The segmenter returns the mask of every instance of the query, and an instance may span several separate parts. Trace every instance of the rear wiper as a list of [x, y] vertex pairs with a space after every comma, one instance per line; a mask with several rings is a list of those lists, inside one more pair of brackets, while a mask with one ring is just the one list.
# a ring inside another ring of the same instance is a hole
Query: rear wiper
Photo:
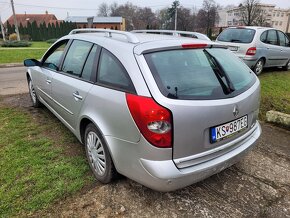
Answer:
[[237, 39], [232, 39], [231, 42], [241, 42], [241, 40]]
[[213, 69], [218, 80], [222, 87], [225, 94], [229, 94], [236, 90], [235, 89], [234, 86], [225, 70], [224, 69], [217, 59], [205, 49], [203, 51], [208, 59], [210, 60], [210, 64], [211, 62], [214, 67], [213, 68]]

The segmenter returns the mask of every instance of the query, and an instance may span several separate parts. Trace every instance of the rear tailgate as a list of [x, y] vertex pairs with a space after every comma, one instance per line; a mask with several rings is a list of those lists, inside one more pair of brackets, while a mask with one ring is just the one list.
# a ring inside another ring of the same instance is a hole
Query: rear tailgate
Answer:
[[[176, 81], [173, 81], [170, 74], [165, 75], [164, 79], [155, 77], [152, 72], [152, 67], [141, 53], [136, 58], [152, 96], [159, 104], [167, 108], [172, 112], [173, 120], [173, 158], [177, 166], [181, 168], [193, 165], [216, 157], [232, 149], [238, 144], [237, 141], [242, 140], [244, 135], [255, 125], [259, 106], [260, 84], [255, 75], [251, 75], [253, 80], [247, 89], [243, 90], [235, 96], [223, 98], [204, 99], [200, 100], [194, 99], [173, 99], [174, 91], [169, 96], [164, 93], [158, 84], [157, 80], [164, 80], [165, 86], [167, 90], [172, 90]], [[221, 140], [216, 141], [212, 139], [212, 132], [211, 128], [219, 126], [223, 124], [228, 124], [232, 121], [238, 120], [241, 118], [248, 123], [242, 130], [228, 136]], [[166, 67], [163, 66], [165, 73], [170, 71], [177, 75], [178, 79], [183, 77], [182, 66], [176, 68], [176, 64], [168, 62]], [[202, 70], [207, 67], [200, 67], [198, 76], [195, 75], [194, 80], [198, 84], [203, 84], [205, 73], [210, 74], [214, 79], [216, 74]], [[251, 74], [248, 68], [244, 67], [243, 63], [236, 59], [233, 68], [237, 64], [242, 64], [241, 70], [246, 71]], [[191, 78], [188, 74], [188, 80], [185, 76], [186, 83], [191, 84]], [[177, 98], [182, 87], [175, 89]], [[158, 59], [161, 64], [165, 63], [162, 59]], [[229, 52], [228, 56], [233, 56]], [[186, 60], [184, 64], [189, 64]], [[210, 81], [207, 85], [211, 86]], [[239, 73], [239, 70], [233, 73]], [[202, 87], [197, 87], [200, 88], [203, 93]], [[197, 55], [200, 56], [202, 52]]]

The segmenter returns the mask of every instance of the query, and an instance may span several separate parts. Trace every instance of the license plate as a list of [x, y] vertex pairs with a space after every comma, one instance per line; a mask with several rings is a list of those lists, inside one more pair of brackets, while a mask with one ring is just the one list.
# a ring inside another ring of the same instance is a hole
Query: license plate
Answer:
[[238, 49], [238, 47], [236, 46], [228, 46], [228, 49], [231, 51], [237, 51]]
[[215, 127], [211, 127], [210, 132], [210, 139], [211, 143], [216, 143], [214, 142], [220, 141], [226, 138], [230, 137], [234, 134], [239, 132], [248, 127], [248, 122], [247, 115], [240, 118], [230, 122]]

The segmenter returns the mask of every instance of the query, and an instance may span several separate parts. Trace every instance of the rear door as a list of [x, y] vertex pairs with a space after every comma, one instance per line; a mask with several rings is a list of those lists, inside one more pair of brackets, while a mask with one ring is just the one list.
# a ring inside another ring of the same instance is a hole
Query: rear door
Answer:
[[278, 39], [277, 32], [276, 30], [268, 30], [266, 44], [266, 57], [268, 65], [269, 66], [280, 66], [281, 64], [281, 49], [278, 43]]
[[[220, 151], [227, 152], [223, 146], [238, 138], [251, 129], [256, 120], [256, 115], [259, 105], [259, 83], [254, 73], [250, 71], [248, 67], [226, 49], [184, 49], [149, 53], [144, 56], [157, 86], [154, 84], [149, 71], [144, 72], [145, 78], [148, 84], [153, 97], [158, 103], [169, 109], [172, 113], [173, 118], [174, 132], [173, 138], [174, 142], [173, 147], [173, 159], [177, 160], [185, 158], [191, 159], [191, 165], [201, 157], [205, 161], [215, 156], [220, 155]], [[219, 79], [225, 81], [225, 76], [219, 77], [220, 71], [212, 66], [212, 60], [207, 52], [216, 58], [231, 81], [236, 91], [225, 93], [222, 83]], [[216, 127], [222, 128], [222, 124], [225, 132], [216, 133]], [[146, 70], [146, 67], [141, 58], [138, 63]], [[187, 167], [184, 165], [176, 165], [179, 167]], [[238, 132], [231, 131], [234, 127]], [[213, 150], [219, 151], [213, 153]]]
[[54, 109], [66, 122], [74, 130], [78, 121], [78, 117], [80, 110], [84, 103], [87, 95], [89, 91], [92, 87], [96, 72], [96, 64], [98, 52], [99, 51], [98, 46], [93, 44], [89, 42], [84, 41], [74, 40], [71, 45], [64, 60], [61, 71], [58, 73], [56, 73], [52, 79], [52, 95], [54, 103]]
[[290, 46], [288, 37], [282, 32], [281, 31], [277, 31], [279, 39], [279, 43], [281, 52], [280, 54], [281, 60], [281, 66], [285, 66], [288, 62], [290, 58]]

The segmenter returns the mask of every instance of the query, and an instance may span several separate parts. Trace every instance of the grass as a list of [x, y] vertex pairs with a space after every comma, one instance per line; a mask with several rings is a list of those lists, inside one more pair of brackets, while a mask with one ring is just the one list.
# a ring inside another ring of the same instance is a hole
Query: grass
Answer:
[[[64, 144], [76, 143], [75, 137], [58, 122], [53, 119], [42, 125], [38, 126], [33, 119], [32, 114], [14, 108], [0, 107], [0, 203], [0, 217], [5, 217], [16, 216], [20, 214], [27, 214], [46, 207], [56, 201], [78, 191], [92, 180], [84, 155], [65, 155], [65, 148]], [[59, 130], [60, 137], [50, 137], [43, 135], [51, 129], [55, 130]]]
[[262, 120], [266, 120], [266, 112], [270, 110], [273, 110], [285, 113], [290, 114], [290, 71], [276, 71], [274, 72], [268, 72], [262, 73], [259, 77], [261, 84], [261, 101], [259, 118]]
[[36, 59], [40, 59], [44, 53], [44, 52], [52, 45], [46, 42], [32, 42], [32, 43], [31, 47], [25, 48], [0, 48], [0, 64], [17, 63], [22, 63], [24, 59], [32, 58]]

